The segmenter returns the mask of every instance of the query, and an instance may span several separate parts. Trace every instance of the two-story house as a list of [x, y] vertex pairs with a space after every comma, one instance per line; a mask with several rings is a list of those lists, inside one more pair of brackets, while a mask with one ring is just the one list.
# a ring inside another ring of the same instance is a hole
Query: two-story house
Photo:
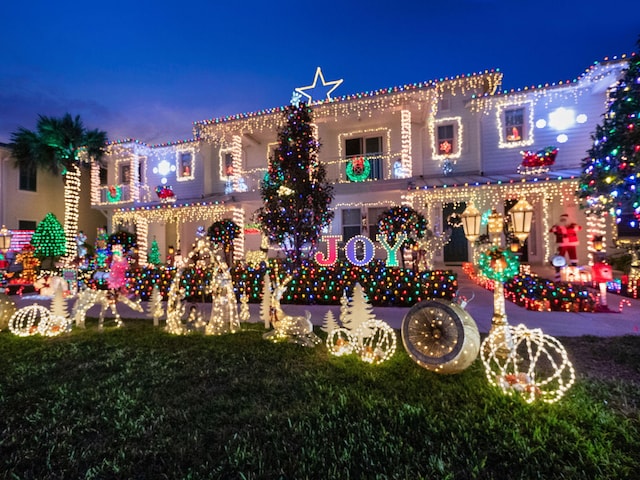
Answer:
[[[334, 220], [327, 234], [342, 235], [344, 242], [358, 233], [375, 239], [378, 214], [391, 206], [407, 204], [424, 213], [435, 234], [451, 228], [452, 240], [440, 251], [429, 252], [436, 264], [471, 260], [472, 251], [462, 231], [458, 216], [471, 201], [485, 214], [493, 209], [505, 213], [523, 195], [535, 208], [533, 228], [523, 253], [531, 263], [546, 263], [556, 247], [549, 231], [564, 213], [580, 226], [580, 263], [587, 262], [589, 234], [607, 227], [600, 218], [592, 226], [579, 209], [575, 197], [580, 163], [591, 143], [590, 137], [606, 108], [607, 92], [616, 82], [626, 62], [617, 60], [594, 65], [575, 81], [500, 93], [502, 73], [491, 71], [419, 83], [312, 102], [316, 135], [322, 145], [318, 159], [327, 165], [327, 178], [335, 185]], [[138, 233], [140, 257], [144, 262], [147, 245], [154, 238], [165, 253], [170, 245], [186, 251], [194, 241], [196, 229], [222, 218], [230, 218], [243, 228], [244, 234], [236, 242], [234, 251], [237, 258], [260, 247], [262, 237], [254, 225], [254, 212], [261, 206], [260, 183], [266, 172], [268, 159], [277, 145], [277, 129], [284, 121], [281, 107], [268, 110], [194, 122], [194, 140], [151, 146], [130, 139], [110, 144], [107, 169], [94, 166], [92, 173], [92, 205], [108, 216], [111, 230], [125, 228]], [[541, 153], [554, 147], [556, 162], [543, 168], [522, 168], [523, 152]], [[354, 174], [354, 166], [365, 165], [366, 176]]]

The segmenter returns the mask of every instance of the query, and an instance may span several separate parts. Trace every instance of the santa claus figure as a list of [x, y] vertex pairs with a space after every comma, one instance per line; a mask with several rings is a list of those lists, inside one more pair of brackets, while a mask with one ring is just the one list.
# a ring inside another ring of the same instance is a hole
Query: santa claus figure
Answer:
[[579, 245], [578, 232], [583, 228], [572, 221], [571, 223], [567, 214], [562, 214], [559, 223], [555, 225], [550, 229], [550, 233], [554, 233], [556, 237], [556, 242], [558, 246], [558, 255], [563, 256], [563, 257], [568, 255], [570, 264], [572, 266], [578, 266], [577, 253], [577, 246]]

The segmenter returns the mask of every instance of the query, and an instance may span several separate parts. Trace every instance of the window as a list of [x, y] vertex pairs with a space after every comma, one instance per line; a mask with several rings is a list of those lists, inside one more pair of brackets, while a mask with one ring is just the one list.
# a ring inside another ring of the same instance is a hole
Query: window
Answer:
[[354, 209], [342, 209], [342, 219], [343, 241], [346, 242], [353, 237], [361, 233], [361, 211], [358, 207]]
[[367, 179], [383, 179], [382, 147], [382, 137], [359, 137], [357, 138], [349, 138], [345, 140], [345, 154], [348, 161], [346, 166], [347, 170], [352, 172], [352, 176], [346, 175], [353, 181], [353, 174], [357, 175], [363, 173], [366, 168], [364, 161], [368, 161], [370, 172]]
[[505, 138], [507, 143], [516, 142], [520, 142], [524, 137], [524, 108], [516, 108], [514, 109], [509, 109], [504, 111]]
[[224, 175], [228, 177], [233, 176], [234, 172], [233, 165], [233, 157], [231, 153], [225, 153], [224, 156]]
[[446, 125], [441, 125], [437, 127], [437, 150], [439, 155], [447, 156], [457, 152], [457, 147], [454, 134], [454, 124], [448, 124]]
[[367, 216], [368, 230], [369, 238], [373, 241], [377, 241], [377, 234], [379, 233], [378, 224], [378, 220], [381, 214], [389, 208], [387, 207], [372, 207], [368, 209], [368, 218]]
[[434, 120], [429, 123], [429, 128], [431, 140], [433, 159], [437, 161], [450, 160], [455, 160], [461, 157], [461, 152], [463, 144], [463, 126], [461, 117], [447, 117]]
[[36, 228], [37, 222], [35, 221], [23, 220], [19, 220], [18, 223], [18, 230], [35, 230]]
[[120, 184], [129, 184], [131, 179], [131, 168], [129, 164], [125, 165], [121, 165], [120, 170]]
[[30, 191], [35, 192], [37, 185], [37, 174], [35, 166], [28, 166], [20, 165], [19, 170], [19, 190]]
[[99, 166], [99, 183], [102, 187], [108, 184], [108, 170], [107, 168], [103, 166]]
[[192, 167], [193, 169], [192, 160], [192, 153], [181, 153], [179, 156], [179, 176], [182, 178], [193, 177]]

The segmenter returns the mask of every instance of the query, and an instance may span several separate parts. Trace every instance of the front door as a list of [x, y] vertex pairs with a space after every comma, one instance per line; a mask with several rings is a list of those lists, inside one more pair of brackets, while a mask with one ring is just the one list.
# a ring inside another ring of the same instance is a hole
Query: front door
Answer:
[[466, 202], [458, 202], [456, 203], [446, 203], [443, 207], [443, 221], [444, 229], [448, 228], [452, 228], [450, 241], [444, 247], [444, 262], [458, 264], [468, 261], [468, 241], [465, 237], [460, 215], [466, 208]]

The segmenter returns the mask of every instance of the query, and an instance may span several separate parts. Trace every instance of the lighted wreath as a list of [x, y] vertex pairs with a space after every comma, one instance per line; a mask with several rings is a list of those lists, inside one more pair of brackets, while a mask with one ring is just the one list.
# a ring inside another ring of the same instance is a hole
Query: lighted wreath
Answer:
[[505, 282], [515, 276], [519, 271], [519, 261], [516, 255], [509, 250], [504, 250], [498, 247], [493, 247], [488, 250], [481, 253], [478, 259], [478, 265], [481, 273], [488, 278], [500, 282]]
[[221, 245], [227, 251], [229, 251], [235, 239], [240, 235], [241, 231], [240, 227], [233, 221], [228, 219], [224, 219], [215, 222], [211, 225], [209, 227], [207, 231], [207, 235], [214, 245]]
[[521, 324], [515, 327], [511, 326], [495, 329], [483, 342], [480, 349], [481, 357], [489, 383], [500, 388], [506, 394], [519, 394], [527, 402], [541, 401], [552, 403], [560, 399], [575, 381], [575, 371], [562, 344], [555, 338], [543, 333], [541, 329], [529, 329]]
[[107, 189], [106, 197], [107, 197], [108, 202], [114, 203], [122, 200], [122, 190], [121, 186], [114, 185], [110, 185]]
[[365, 180], [369, 177], [371, 170], [371, 166], [370, 162], [367, 158], [363, 157], [358, 157], [350, 159], [347, 163], [346, 168], [346, 174], [349, 179], [354, 182], [360, 182]]

